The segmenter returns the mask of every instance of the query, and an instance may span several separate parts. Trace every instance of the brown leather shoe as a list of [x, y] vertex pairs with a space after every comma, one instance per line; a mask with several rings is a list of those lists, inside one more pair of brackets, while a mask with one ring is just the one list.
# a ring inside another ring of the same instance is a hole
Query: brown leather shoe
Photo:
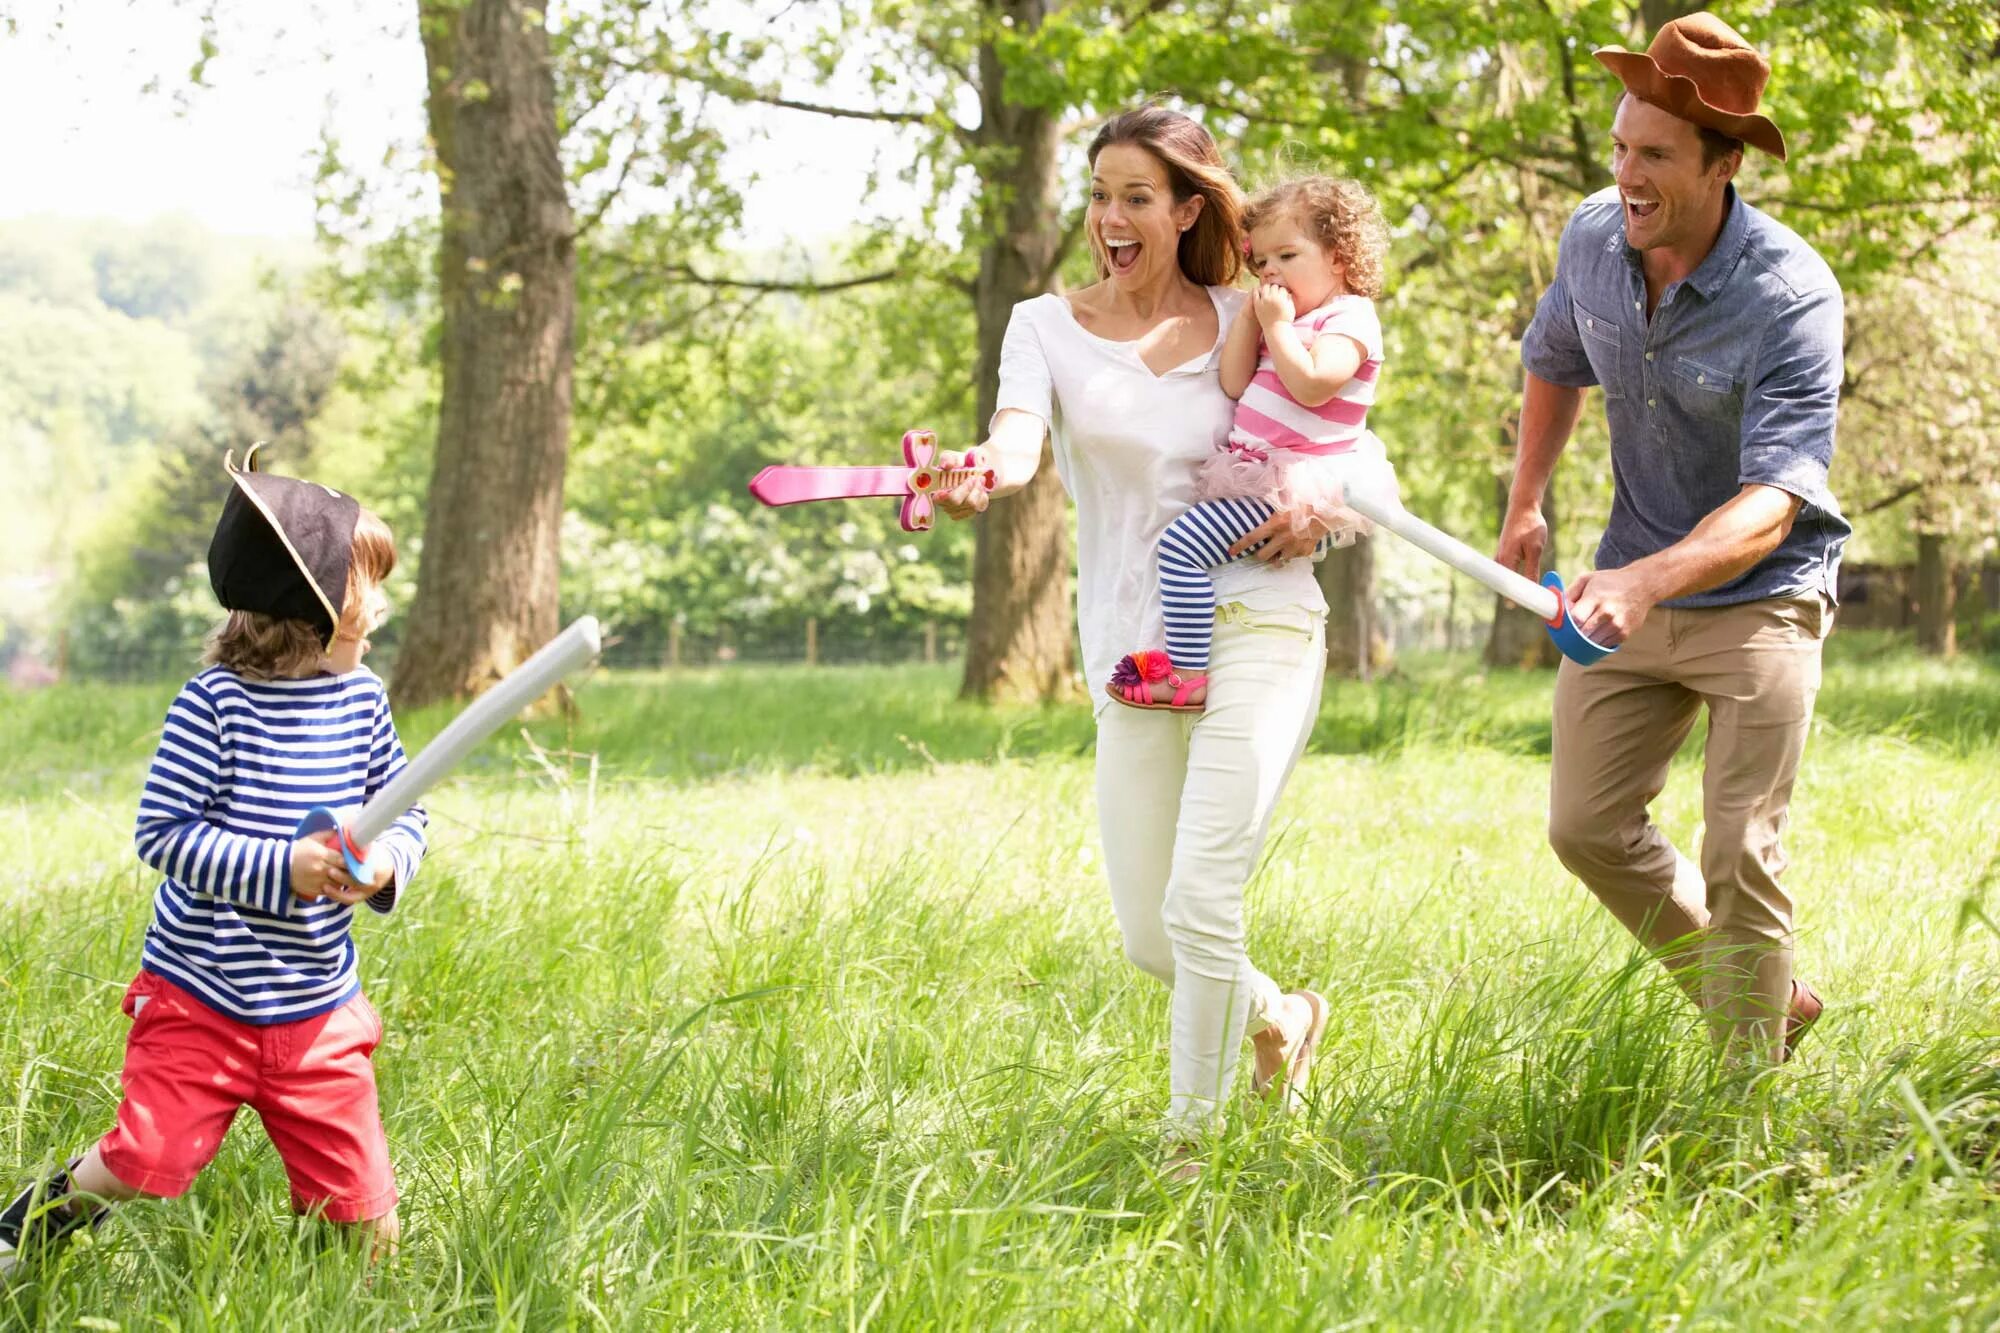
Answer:
[[1824, 1007], [1822, 1000], [1809, 985], [1794, 979], [1784, 1033], [1783, 1060], [1788, 1061], [1793, 1057], [1798, 1045], [1807, 1032], [1820, 1017]]

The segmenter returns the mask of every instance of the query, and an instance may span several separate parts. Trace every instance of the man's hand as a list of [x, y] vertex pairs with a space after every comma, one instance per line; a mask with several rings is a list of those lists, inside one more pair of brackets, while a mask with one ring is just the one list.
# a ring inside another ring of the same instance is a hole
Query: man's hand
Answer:
[[1580, 576], [1568, 590], [1572, 619], [1588, 638], [1605, 647], [1615, 647], [1623, 643], [1641, 627], [1658, 598], [1645, 574], [1630, 568], [1590, 572]]
[[1235, 557], [1248, 553], [1257, 559], [1279, 567], [1292, 558], [1309, 557], [1331, 529], [1316, 517], [1309, 521], [1305, 533], [1297, 534], [1288, 511], [1278, 511], [1265, 521], [1245, 534], [1229, 547], [1229, 555]]
[[1498, 563], [1530, 579], [1539, 579], [1548, 537], [1548, 524], [1539, 506], [1521, 510], [1510, 509], [1503, 523], [1495, 558]]

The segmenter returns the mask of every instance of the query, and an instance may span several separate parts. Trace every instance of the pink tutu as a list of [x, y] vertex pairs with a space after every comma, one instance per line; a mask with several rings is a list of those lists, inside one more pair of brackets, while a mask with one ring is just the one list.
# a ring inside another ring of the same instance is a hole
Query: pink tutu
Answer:
[[1260, 499], [1291, 515], [1295, 531], [1303, 537], [1314, 518], [1330, 526], [1335, 545], [1345, 545], [1373, 531], [1373, 524], [1343, 504], [1346, 486], [1361, 483], [1386, 496], [1396, 495], [1395, 474], [1377, 437], [1365, 432], [1350, 450], [1334, 454], [1308, 454], [1270, 446], [1232, 434], [1231, 441], [1202, 464], [1196, 475], [1197, 500], [1248, 498]]

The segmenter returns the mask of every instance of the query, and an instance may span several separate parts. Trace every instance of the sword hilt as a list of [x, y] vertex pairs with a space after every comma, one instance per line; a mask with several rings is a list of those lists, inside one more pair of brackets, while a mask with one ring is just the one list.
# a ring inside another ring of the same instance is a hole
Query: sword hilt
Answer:
[[989, 492], [997, 486], [997, 472], [985, 464], [977, 449], [969, 449], [957, 457], [938, 451], [934, 431], [912, 429], [904, 434], [902, 443], [905, 460], [911, 470], [906, 481], [910, 492], [902, 501], [899, 518], [904, 531], [928, 531], [932, 525], [935, 496], [972, 479], [980, 479]]

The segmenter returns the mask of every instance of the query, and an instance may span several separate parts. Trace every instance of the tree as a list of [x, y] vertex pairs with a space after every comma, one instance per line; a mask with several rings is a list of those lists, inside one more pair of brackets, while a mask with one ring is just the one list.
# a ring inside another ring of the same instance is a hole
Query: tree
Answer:
[[2000, 507], [2000, 392], [1990, 372], [1991, 349], [2000, 342], [2000, 302], [1991, 295], [2000, 281], [2000, 237], [1988, 222], [1938, 242], [1931, 262], [1887, 279], [1849, 307], [1849, 343], [1835, 484], [1852, 497], [1851, 508], [1863, 534], [1895, 539], [1880, 526], [1894, 522], [1914, 545], [1918, 643], [1928, 653], [1947, 656], [1954, 651], [1954, 551], [1986, 539]]
[[428, 114], [436, 153], [442, 221], [438, 261], [442, 395], [418, 587], [392, 689], [401, 706], [473, 694], [508, 673], [559, 629], [559, 551], [564, 471], [569, 445], [575, 306], [575, 226], [561, 163], [548, 35], [541, 12], [522, 0], [421, 0], [420, 19], [429, 81]]
[[1326, 636], [1327, 672], [1333, 675], [1368, 682], [1388, 661], [1388, 642], [1380, 630], [1375, 591], [1375, 539], [1369, 536], [1330, 551], [1316, 568], [1316, 577], [1329, 606]]
[[[1461, 532], [1490, 512], [1494, 430], [1511, 442], [1511, 415], [1519, 401], [1516, 343], [1552, 271], [1556, 240], [1573, 205], [1609, 181], [1605, 133], [1618, 84], [1588, 53], [1601, 43], [1641, 48], [1661, 23], [1693, 7], [1673, 0], [1649, 0], [1636, 7], [1599, 0], [1553, 0], [1537, 6], [1477, 6], [1404, 0], [1380, 29], [1356, 22], [1344, 0], [1309, 1], [1283, 11], [1280, 43], [1316, 67], [1368, 70], [1336, 100], [1279, 61], [1213, 99], [1235, 118], [1252, 162], [1302, 148], [1369, 181], [1398, 230], [1386, 316], [1392, 360], [1372, 422], [1389, 442], [1412, 507]], [[1855, 0], [1774, 8], [1744, 28], [1775, 66], [1767, 103], [1795, 150], [1788, 165], [1750, 156], [1743, 178], [1744, 196], [1799, 231], [1828, 258], [1851, 295], [1888, 273], [1920, 270], [1938, 243], [2000, 203], [2000, 19], [1989, 4], [1951, 0], [1887, 10]], [[1588, 411], [1555, 485], [1568, 525], [1579, 529], [1601, 517], [1609, 492], [1600, 415]]]
[[317, 421], [338, 377], [344, 344], [338, 329], [324, 312], [295, 301], [279, 305], [249, 345], [206, 386], [207, 410], [199, 420], [168, 433], [94, 529], [79, 553], [75, 578], [66, 600], [72, 663], [85, 673], [114, 674], [188, 663], [202, 632], [215, 622], [215, 607], [207, 582], [204, 552], [230, 484], [222, 464], [232, 450], [240, 461], [248, 445], [262, 440], [261, 468], [311, 476]]
[[[728, 97], [804, 113], [907, 125], [919, 137], [919, 157], [935, 181], [934, 215], [962, 178], [972, 183], [972, 204], [963, 222], [974, 264], [936, 246], [891, 241], [880, 231], [862, 250], [901, 251], [900, 271], [943, 280], [969, 298], [975, 314], [974, 419], [965, 425], [968, 438], [982, 436], [996, 400], [1000, 346], [1013, 304], [1051, 289], [1077, 225], [1061, 206], [1059, 155], [1067, 128], [1061, 118], [1077, 92], [1051, 73], [1051, 50], [1072, 40], [1077, 31], [1050, 0], [977, 0], [921, 5], [896, 1], [874, 6], [840, 6], [781, 59], [764, 42], [739, 40], [726, 24], [706, 24], [692, 55], [673, 59], [675, 69]], [[973, 567], [973, 606], [962, 689], [967, 696], [1049, 698], [1071, 688], [1074, 657], [1066, 509], [1053, 467], [1045, 465], [1026, 489], [993, 505], [978, 526]], [[842, 106], [828, 87], [840, 74], [899, 91], [891, 106]], [[810, 96], [787, 95], [783, 84], [803, 73], [817, 85]], [[978, 109], [969, 125], [954, 114], [961, 101]]]
[[[1055, 108], [1028, 100], [1009, 85], [1009, 66], [999, 38], [1007, 29], [1030, 41], [1048, 19], [1050, 0], [982, 0], [982, 33], [977, 64], [981, 120], [972, 137], [980, 179], [980, 231], [986, 236], [973, 289], [979, 350], [976, 371], [979, 398], [974, 431], [982, 434], [997, 401], [1001, 344], [1013, 305], [1049, 289], [1064, 249], [1064, 216], [1059, 202], [1058, 149], [1062, 135]], [[962, 692], [969, 696], [1052, 698], [1070, 688], [1074, 664], [1069, 545], [1065, 497], [1046, 445], [1042, 465], [1027, 488], [992, 505], [979, 525], [973, 565], [973, 600]]]

